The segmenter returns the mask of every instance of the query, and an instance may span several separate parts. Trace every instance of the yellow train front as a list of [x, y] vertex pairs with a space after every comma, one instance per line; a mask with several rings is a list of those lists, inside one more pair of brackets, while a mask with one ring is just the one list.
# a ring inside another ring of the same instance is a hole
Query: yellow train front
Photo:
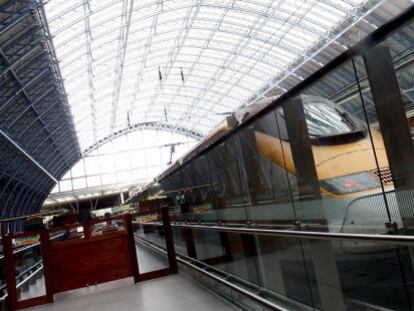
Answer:
[[[383, 140], [380, 132], [349, 113], [332, 101], [316, 96], [302, 95], [302, 101], [314, 158], [322, 199], [315, 202], [308, 201], [298, 198], [294, 204], [301, 214], [302, 219], [308, 221], [314, 219], [325, 219], [330, 232], [365, 233], [385, 233], [385, 223], [389, 221], [387, 208], [394, 222], [401, 223], [401, 217], [399, 213], [394, 191], [393, 181], [390, 172]], [[266, 116], [255, 123], [255, 138], [263, 175], [268, 174], [269, 168], [265, 161], [272, 163], [272, 170], [285, 170], [289, 180], [291, 192], [295, 193], [295, 180], [296, 172], [289, 141], [283, 110], [280, 106], [275, 111], [275, 115], [270, 117]], [[278, 188], [275, 183], [267, 188]], [[275, 132], [273, 123], [277, 124]], [[385, 205], [385, 199], [389, 205]], [[319, 214], [314, 211], [319, 210]]]
[[[255, 184], [258, 201], [246, 207], [249, 218], [258, 223], [285, 224], [289, 224], [293, 218], [301, 220], [305, 223], [329, 227], [330, 232], [363, 233], [385, 233], [385, 223], [389, 221], [387, 212], [388, 208], [394, 222], [401, 222], [383, 140], [380, 132], [354, 116], [332, 101], [318, 96], [301, 95], [322, 198], [316, 202], [297, 197], [296, 170], [290, 146], [287, 128], [282, 107], [275, 108], [275, 113], [269, 113], [256, 121], [249, 128], [254, 130], [255, 144], [257, 155], [259, 181]], [[239, 126], [265, 106], [271, 103], [271, 98], [237, 111], [204, 141], [197, 148], [209, 145], [231, 129]], [[230, 199], [219, 207], [227, 210], [223, 220], [233, 222], [243, 218], [244, 209], [237, 209], [238, 199], [232, 200], [232, 195], [227, 195]], [[231, 185], [238, 184], [236, 175], [219, 173], [221, 182], [220, 196], [225, 196], [229, 189], [234, 193], [239, 192], [231, 189]], [[206, 212], [205, 221], [209, 220], [209, 216]], [[388, 207], [384, 204], [386, 196]], [[249, 140], [241, 143], [249, 144]]]
[[[274, 227], [291, 228], [294, 221], [299, 221], [310, 230], [327, 229], [331, 232], [380, 234], [386, 232], [385, 223], [389, 222], [388, 210], [392, 220], [400, 224], [401, 221], [381, 132], [357, 118], [332, 101], [318, 96], [301, 95], [322, 199], [312, 200], [301, 197], [297, 187], [296, 172], [288, 135], [283, 109], [279, 107], [259, 118], [236, 134], [226, 139], [199, 160], [195, 161], [198, 153], [234, 128], [239, 127], [265, 106], [275, 100], [271, 98], [240, 110], [234, 113], [193, 150], [182, 159], [182, 163], [189, 162], [194, 168], [192, 174], [184, 174], [185, 178], [173, 173], [168, 186], [166, 182], [162, 182], [166, 191], [184, 199], [191, 210], [197, 214], [195, 220], [208, 221], [239, 222], [247, 218], [255, 223]], [[231, 149], [235, 153], [243, 153], [243, 143], [255, 153], [254, 158], [245, 159], [235, 157], [231, 162], [222, 155]], [[253, 174], [256, 180], [246, 185], [251, 177], [242, 175], [248, 171], [242, 165], [252, 161], [257, 171]], [[235, 139], [247, 131], [253, 132], [254, 142], [251, 135], [237, 143]], [[202, 185], [214, 184], [214, 191]], [[232, 166], [236, 166], [242, 172], [232, 171]], [[250, 188], [250, 194], [246, 194], [246, 188]], [[179, 189], [188, 189], [182, 194]], [[185, 171], [185, 164], [179, 171]], [[251, 196], [252, 193], [256, 194], [253, 201]], [[211, 171], [201, 171], [207, 167]], [[198, 170], [200, 177], [196, 178]]]

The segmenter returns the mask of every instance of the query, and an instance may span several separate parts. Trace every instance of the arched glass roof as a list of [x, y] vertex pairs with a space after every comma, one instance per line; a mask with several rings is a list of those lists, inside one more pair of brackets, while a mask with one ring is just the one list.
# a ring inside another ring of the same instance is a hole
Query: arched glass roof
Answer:
[[182, 126], [202, 135], [207, 133], [222, 119], [224, 114], [246, 103], [275, 77], [291, 73], [291, 65], [301, 58], [312, 57], [314, 45], [337, 45], [341, 51], [347, 48], [336, 40], [344, 29], [340, 28], [345, 22], [350, 26], [359, 21], [383, 1], [351, 0], [183, 0], [50, 0], [45, 2], [44, 7], [69, 102], [72, 112], [81, 150], [85, 151], [100, 140], [134, 124], [153, 122], [168, 123], [172, 128]]
[[82, 189], [116, 189], [120, 186], [125, 185], [134, 186], [147, 183], [151, 181], [153, 177], [159, 174], [182, 155], [196, 143], [195, 139], [183, 134], [176, 133], [166, 130], [162, 130], [147, 128], [139, 128], [109, 140], [96, 148], [76, 163], [61, 179], [56, 185], [52, 192], [55, 196], [59, 195], [63, 196], [68, 193]]

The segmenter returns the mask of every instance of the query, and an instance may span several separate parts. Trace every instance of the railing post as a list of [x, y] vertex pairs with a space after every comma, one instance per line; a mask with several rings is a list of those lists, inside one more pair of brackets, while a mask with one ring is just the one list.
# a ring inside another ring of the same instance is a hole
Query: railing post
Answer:
[[[190, 229], [183, 229], [179, 232], [183, 235], [186, 245], [187, 255], [190, 257], [197, 259], [197, 254], [194, 239], [193, 231]], [[181, 213], [187, 213], [189, 212], [189, 208], [188, 203], [182, 203], [184, 204], [180, 204]]]
[[[322, 197], [320, 191], [320, 186], [312, 149], [312, 144], [310, 138], [303, 105], [303, 99], [301, 95], [286, 101], [283, 105], [283, 109], [289, 138], [289, 142], [295, 169], [296, 179], [298, 187], [299, 195], [296, 200], [292, 200], [295, 217], [295, 221], [318, 221], [325, 224], [327, 228], [327, 223], [323, 208], [321, 207]], [[333, 247], [331, 242], [319, 241], [311, 243], [308, 240], [313, 267], [318, 288], [321, 306], [325, 310], [345, 310], [345, 304], [338, 272], [336, 259]], [[311, 208], [316, 216], [309, 218], [307, 212]], [[305, 244], [299, 240], [302, 250]], [[303, 257], [303, 261], [307, 260]]]
[[135, 283], [139, 282], [139, 274], [140, 276], [137, 254], [135, 245], [134, 230], [132, 224], [132, 214], [128, 214], [124, 216], [124, 222], [126, 227], [129, 243], [129, 248], [131, 267]]
[[92, 234], [92, 231], [91, 226], [92, 226], [90, 221], [86, 221], [81, 225], [83, 225], [84, 231], [84, 236], [86, 240], [89, 240]]
[[45, 229], [42, 229], [41, 234], [41, 245], [43, 261], [43, 272], [45, 285], [47, 301], [49, 303], [53, 302], [53, 296], [54, 290], [51, 286], [50, 278], [49, 261], [49, 255], [50, 243], [49, 230]]
[[[9, 235], [3, 235], [3, 244], [4, 260], [6, 276], [7, 284], [8, 299], [10, 310], [12, 311], [16, 310], [17, 306], [17, 293], [16, 289], [15, 270], [13, 255], [12, 236], [8, 234]], [[6, 232], [5, 231], [2, 227], [2, 232]]]
[[175, 251], [171, 225], [168, 210], [168, 206], [165, 206], [161, 208], [162, 221], [163, 223], [165, 239], [168, 256], [169, 264], [172, 273], [176, 273], [178, 270]]

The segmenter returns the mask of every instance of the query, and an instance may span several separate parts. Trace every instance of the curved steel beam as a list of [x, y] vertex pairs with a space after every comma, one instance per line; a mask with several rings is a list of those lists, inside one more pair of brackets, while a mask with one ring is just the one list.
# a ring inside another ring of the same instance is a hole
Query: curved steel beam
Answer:
[[99, 147], [108, 142], [113, 140], [118, 137], [126, 134], [131, 132], [143, 129], [156, 129], [171, 132], [169, 131], [173, 131], [186, 136], [191, 137], [197, 140], [203, 139], [204, 135], [191, 129], [182, 126], [176, 127], [172, 124], [161, 122], [145, 122], [143, 123], [138, 123], [124, 129], [118, 131], [104, 138], [92, 145], [87, 148], [83, 151], [83, 156], [85, 156]]

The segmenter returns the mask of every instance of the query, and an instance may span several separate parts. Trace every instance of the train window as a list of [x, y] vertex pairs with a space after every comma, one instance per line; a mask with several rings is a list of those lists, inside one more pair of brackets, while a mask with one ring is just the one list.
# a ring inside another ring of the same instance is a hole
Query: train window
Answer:
[[324, 136], [338, 135], [350, 132], [355, 130], [356, 126], [355, 122], [352, 119], [346, 112], [342, 112], [336, 108], [325, 103], [318, 102], [314, 102], [304, 106], [305, 117], [307, 122], [309, 133], [312, 136], [317, 136], [315, 137]]
[[[366, 131], [366, 125], [360, 120], [340, 107], [336, 103], [321, 97], [306, 95], [302, 95], [302, 98], [305, 116], [310, 138], [314, 139], [354, 134], [361, 136], [361, 132], [365, 137]], [[280, 108], [276, 111], [284, 118], [283, 109]]]

